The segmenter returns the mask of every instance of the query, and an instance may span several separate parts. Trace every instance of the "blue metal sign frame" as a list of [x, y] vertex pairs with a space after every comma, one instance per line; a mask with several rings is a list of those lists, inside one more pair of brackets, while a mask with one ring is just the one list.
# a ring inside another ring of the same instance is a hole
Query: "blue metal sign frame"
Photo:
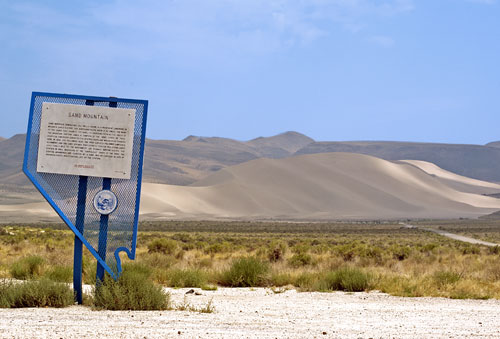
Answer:
[[[98, 262], [96, 279], [98, 283], [104, 279], [104, 271], [108, 272], [115, 281], [119, 276], [122, 270], [119, 252], [125, 252], [131, 260], [135, 259], [137, 238], [143, 162], [144, 156], [145, 135], [148, 104], [147, 100], [126, 99], [120, 98], [62, 94], [38, 92], [32, 92], [31, 103], [23, 166], [23, 171], [47, 201], [62, 219], [75, 234], [74, 261], [74, 286], [77, 300], [80, 304], [82, 300], [81, 288], [82, 280], [82, 244], [86, 246]], [[70, 178], [72, 183], [77, 183], [74, 179], [78, 178], [78, 188], [71, 188], [76, 196], [76, 212], [74, 218], [69, 218], [48, 191], [49, 188], [53, 194], [55, 194], [39, 174], [34, 172], [33, 167], [33, 147], [38, 153], [38, 140], [35, 144], [32, 139], [35, 135], [32, 130], [34, 123], [35, 101], [39, 110], [43, 98], [49, 102], [60, 102], [75, 101], [82, 105], [106, 104], [110, 107], [129, 106], [141, 108], [142, 115], [136, 119], [141, 119], [140, 125], [136, 124], [135, 128], [140, 127], [136, 132], [140, 132], [140, 144], [136, 160], [137, 177], [127, 181], [123, 179], [119, 180], [122, 184], [134, 185], [136, 180], [135, 200], [131, 197], [129, 201], [135, 201], [135, 206], [133, 220], [133, 226], [130, 249], [123, 246], [114, 249], [114, 258], [117, 262], [114, 270], [106, 263], [106, 259], [109, 215], [105, 214], [100, 214], [98, 250], [96, 250], [84, 235], [85, 219], [86, 213], [89, 213], [88, 200], [93, 199], [88, 194], [87, 187], [89, 178], [96, 179], [102, 179], [102, 190], [110, 190], [112, 178], [99, 178], [83, 176], [70, 176], [63, 174], [56, 174], [62, 178]]]

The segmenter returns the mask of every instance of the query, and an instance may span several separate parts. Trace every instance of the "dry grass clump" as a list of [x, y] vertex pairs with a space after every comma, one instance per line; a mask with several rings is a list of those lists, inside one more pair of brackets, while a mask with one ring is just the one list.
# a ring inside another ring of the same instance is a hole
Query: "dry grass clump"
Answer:
[[178, 311], [187, 311], [203, 313], [213, 313], [215, 309], [214, 305], [213, 304], [213, 299], [210, 299], [205, 306], [203, 306], [197, 307], [188, 302], [187, 297], [185, 296], [182, 303], [176, 304], [172, 308]]

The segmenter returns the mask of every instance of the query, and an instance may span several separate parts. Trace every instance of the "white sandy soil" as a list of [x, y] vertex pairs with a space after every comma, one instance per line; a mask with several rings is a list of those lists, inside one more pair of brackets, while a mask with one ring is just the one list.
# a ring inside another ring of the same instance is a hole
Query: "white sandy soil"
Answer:
[[[500, 338], [500, 300], [454, 300], [439, 298], [408, 298], [392, 297], [378, 292], [366, 293], [309, 293], [292, 290], [277, 294], [268, 289], [238, 289], [220, 288], [216, 291], [200, 291], [202, 295], [189, 294], [186, 301], [195, 306], [204, 307], [212, 298], [215, 311], [207, 314], [185, 311], [134, 312], [128, 311], [93, 311], [87, 307], [75, 306], [63, 309], [0, 309], [0, 338], [166, 338], [350, 338]], [[170, 290], [174, 303], [182, 303], [187, 289]]]

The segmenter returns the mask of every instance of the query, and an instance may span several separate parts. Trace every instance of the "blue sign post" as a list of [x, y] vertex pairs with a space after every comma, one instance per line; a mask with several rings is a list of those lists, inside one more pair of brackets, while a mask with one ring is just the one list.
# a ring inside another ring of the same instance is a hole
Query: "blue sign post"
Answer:
[[106, 270], [112, 278], [117, 279], [122, 271], [119, 252], [125, 252], [131, 260], [135, 259], [146, 123], [148, 101], [142, 100], [112, 98], [35, 92], [32, 94], [23, 168], [24, 172], [62, 219], [75, 234], [74, 253], [74, 271], [73, 278], [76, 300], [82, 304], [82, 249], [84, 244], [97, 260], [97, 286], [103, 279]]

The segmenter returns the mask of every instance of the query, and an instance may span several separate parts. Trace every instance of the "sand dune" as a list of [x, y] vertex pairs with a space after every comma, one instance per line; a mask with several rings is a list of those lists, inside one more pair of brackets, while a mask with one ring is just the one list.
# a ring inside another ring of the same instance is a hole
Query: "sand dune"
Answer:
[[[160, 206], [171, 215], [191, 217], [196, 216], [238, 218], [319, 219], [329, 219], [424, 218], [476, 217], [500, 209], [500, 200], [459, 190], [450, 186], [440, 178], [429, 174], [409, 163], [395, 163], [365, 155], [346, 153], [329, 153], [300, 156], [278, 160], [268, 159], [259, 159], [224, 169], [188, 187], [153, 184], [145, 184], [141, 210], [146, 217], [155, 211], [149, 206]], [[453, 178], [455, 183], [464, 183], [469, 189], [478, 185], [477, 191], [485, 188], [500, 191], [498, 185], [475, 181], [468, 178], [458, 176]], [[443, 170], [441, 175], [452, 174]]]
[[405, 159], [419, 160], [431, 162], [444, 169], [467, 177], [494, 182], [500, 182], [500, 148], [494, 147], [495, 143], [491, 143], [486, 146], [482, 145], [452, 144], [411, 142], [379, 141], [354, 141], [336, 142], [324, 141], [310, 143], [295, 153], [295, 155], [335, 152], [344, 152], [364, 154], [391, 161]]
[[43, 201], [34, 203], [29, 203], [21, 204], [21, 203], [9, 205], [4, 204], [0, 205], [0, 219], [2, 223], [20, 223], [43, 222], [56, 222], [61, 220], [56, 213], [47, 202]]
[[[189, 186], [182, 186], [148, 183], [143, 184], [141, 207], [142, 220], [159, 218], [174, 219], [194, 218], [199, 219], [225, 218], [303, 220], [362, 219], [437, 218], [477, 217], [500, 210], [500, 199], [480, 195], [486, 191], [500, 193], [500, 185], [480, 181], [456, 175], [429, 163], [416, 161], [392, 162], [366, 155], [338, 152], [305, 155], [281, 159], [259, 159], [223, 169]], [[42, 203], [4, 206], [0, 207], [0, 216], [17, 211], [24, 216], [37, 214], [47, 218], [51, 209]]]
[[447, 171], [430, 162], [415, 160], [401, 160], [401, 162], [407, 163], [415, 166], [421, 169], [427, 173], [436, 177], [442, 182], [451, 187], [459, 191], [480, 194], [491, 194], [498, 193], [500, 189], [500, 184], [493, 183], [470, 178]]

